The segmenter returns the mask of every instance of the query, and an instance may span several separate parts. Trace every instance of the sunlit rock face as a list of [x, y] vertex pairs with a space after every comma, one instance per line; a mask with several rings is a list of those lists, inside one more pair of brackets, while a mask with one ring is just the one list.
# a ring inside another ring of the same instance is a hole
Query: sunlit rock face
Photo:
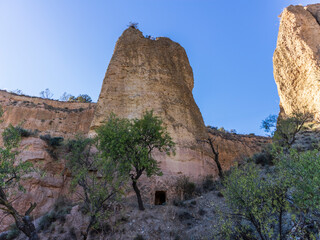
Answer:
[[[3, 122], [0, 122], [0, 133], [5, 128], [11, 124], [15, 126], [20, 125], [24, 128], [29, 130], [38, 131], [40, 135], [49, 134], [53, 136], [57, 136], [67, 138], [72, 137], [78, 133], [87, 134], [92, 121], [96, 103], [87, 103], [65, 102], [13, 94], [0, 90], [0, 106], [4, 109]], [[0, 144], [1, 142], [1, 136], [0, 138]]]
[[[72, 138], [78, 133], [87, 134], [92, 120], [95, 107], [95, 103], [82, 103], [62, 102], [51, 100], [12, 94], [5, 91], [0, 91], [0, 105], [5, 112], [0, 123], [0, 146], [3, 146], [1, 134], [5, 128], [11, 124], [14, 126], [20, 125], [24, 128], [33, 131], [34, 135], [27, 137], [23, 137], [19, 149], [20, 153], [17, 159], [26, 162], [30, 162], [38, 171], [30, 173], [22, 183], [26, 192], [19, 192], [14, 197], [14, 206], [20, 213], [24, 213], [29, 207], [31, 202], [38, 203], [32, 214], [35, 218], [39, 217], [48, 212], [60, 196], [65, 196], [72, 199], [73, 197], [70, 191], [70, 176], [65, 168], [65, 154], [62, 147], [56, 148], [57, 156], [52, 155], [52, 149], [39, 136], [49, 134], [52, 136], [61, 137], [65, 139]], [[14, 221], [13, 217], [5, 215], [0, 209], [0, 233], [8, 228]]]
[[167, 38], [162, 37], [155, 40], [145, 38], [139, 30], [133, 28], [129, 28], [123, 32], [118, 40], [104, 79], [94, 118], [91, 127], [91, 134], [94, 134], [94, 130], [102, 124], [113, 111], [118, 117], [131, 118], [141, 117], [146, 110], [154, 110], [155, 114], [161, 117], [176, 145], [176, 156], [172, 156], [168, 157], [161, 154], [157, 154], [157, 159], [162, 161], [162, 168], [165, 172], [176, 173], [181, 173], [195, 177], [208, 174], [216, 175], [216, 167], [212, 163], [212, 159], [208, 156], [206, 148], [196, 140], [206, 139], [207, 135], [201, 113], [193, 98], [192, 91], [194, 83], [192, 69], [189, 63], [185, 50], [177, 43]]
[[289, 6], [282, 12], [276, 50], [275, 50], [273, 59], [274, 71], [274, 77], [277, 85], [280, 98], [280, 114], [289, 115], [295, 111], [303, 112], [307, 111], [315, 113], [315, 118], [319, 119], [320, 109], [320, 66], [319, 62], [320, 54], [320, 4], [304, 6]]

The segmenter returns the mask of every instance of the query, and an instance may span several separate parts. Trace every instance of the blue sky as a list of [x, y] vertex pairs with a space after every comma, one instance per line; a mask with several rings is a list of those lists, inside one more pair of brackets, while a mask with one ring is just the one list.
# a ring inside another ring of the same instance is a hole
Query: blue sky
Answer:
[[206, 125], [219, 126], [228, 129], [235, 129], [240, 133], [250, 133], [263, 134], [260, 125], [261, 121], [270, 114], [277, 114], [279, 110], [279, 100], [273, 76], [272, 56], [275, 49], [279, 24], [278, 16], [285, 7], [291, 4], [310, 4], [318, 1], [272, 0], [231, 0], [227, 1], [209, 0], [115, 0], [111, 1], [63, 0], [0, 0], [0, 89], [14, 90], [19, 88], [25, 94], [39, 96], [39, 92], [48, 87], [57, 99], [65, 92], [75, 95], [82, 93], [89, 94], [95, 102], [99, 95], [102, 82], [117, 39], [125, 29], [130, 21], [139, 23], [139, 28], [145, 35], [166, 36], [179, 43], [186, 49], [195, 77], [194, 97], [202, 113]]

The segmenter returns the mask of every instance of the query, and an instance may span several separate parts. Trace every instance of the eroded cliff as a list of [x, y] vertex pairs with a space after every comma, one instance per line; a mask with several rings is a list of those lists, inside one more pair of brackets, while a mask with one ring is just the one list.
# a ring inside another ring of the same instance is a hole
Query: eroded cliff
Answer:
[[[183, 175], [189, 175], [200, 183], [207, 174], [217, 177], [217, 169], [209, 146], [201, 141], [211, 137], [218, 148], [223, 169], [227, 170], [236, 161], [260, 151], [269, 142], [267, 138], [243, 135], [222, 135], [205, 127], [200, 111], [195, 102], [192, 95], [193, 83], [193, 74], [185, 50], [178, 44], [167, 38], [147, 39], [138, 29], [129, 28], [122, 34], [117, 43], [103, 83], [98, 103], [71, 103], [17, 95], [0, 90], [0, 104], [5, 111], [3, 121], [0, 125], [0, 133], [10, 124], [15, 126], [20, 124], [23, 128], [38, 132], [32, 136], [22, 138], [19, 158], [32, 163], [46, 174], [42, 178], [38, 172], [32, 173], [29, 179], [23, 182], [27, 193], [19, 195], [15, 201], [15, 207], [23, 213], [31, 202], [36, 202], [37, 206], [32, 215], [37, 218], [48, 212], [59, 197], [74, 198], [69, 189], [70, 176], [65, 168], [65, 153], [63, 148], [56, 148], [54, 155], [48, 143], [40, 138], [41, 135], [49, 134], [56, 137], [73, 138], [77, 133], [94, 134], [94, 129], [101, 125], [107, 118], [111, 112], [115, 113], [120, 117], [132, 118], [141, 116], [144, 111], [153, 109], [154, 113], [162, 118], [170, 133], [177, 145], [177, 155], [168, 157], [159, 153], [155, 153], [157, 160], [161, 161], [161, 166], [164, 176], [147, 179], [144, 175], [140, 182], [144, 201], [151, 204], [155, 202], [155, 191], [166, 191], [168, 201], [173, 200], [176, 196], [174, 185], [177, 178]], [[0, 232], [6, 229], [14, 220], [9, 216], [4, 216], [0, 211]], [[78, 212], [68, 216], [75, 219], [82, 214]], [[76, 235], [80, 235], [79, 228]]]
[[315, 114], [315, 118], [319, 120], [320, 114], [320, 62], [320, 4], [313, 4], [305, 7], [301, 6], [289, 6], [282, 12], [276, 49], [274, 53], [273, 61], [274, 69], [274, 77], [277, 85], [280, 98], [280, 104], [281, 114], [289, 115], [293, 112], [311, 112]]
[[154, 110], [155, 114], [161, 117], [176, 145], [176, 156], [168, 156], [161, 154], [157, 154], [157, 158], [161, 161], [164, 172], [170, 174], [182, 173], [193, 177], [197, 177], [209, 174], [216, 175], [216, 168], [207, 153], [207, 149], [196, 141], [207, 138], [207, 135], [201, 113], [193, 98], [192, 91], [194, 82], [192, 69], [185, 51], [179, 44], [167, 38], [162, 37], [155, 40], [145, 38], [139, 30], [134, 28], [129, 28], [123, 32], [116, 44], [115, 49], [104, 79], [95, 114], [91, 127], [91, 133], [106, 120], [111, 113], [115, 113], [118, 117], [130, 118], [141, 117], [146, 110]]

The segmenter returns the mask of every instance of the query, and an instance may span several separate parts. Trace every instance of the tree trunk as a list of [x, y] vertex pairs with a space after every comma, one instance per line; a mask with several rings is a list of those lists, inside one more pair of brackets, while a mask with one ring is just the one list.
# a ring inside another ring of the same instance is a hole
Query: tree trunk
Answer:
[[83, 236], [83, 240], [86, 240], [88, 236], [92, 226], [96, 223], [96, 216], [94, 215], [95, 216], [91, 216], [90, 221], [85, 233], [82, 233]]
[[36, 229], [29, 214], [31, 213], [36, 206], [35, 202], [34, 204], [31, 204], [30, 208], [26, 211], [25, 216], [22, 217], [12, 206], [11, 204], [6, 204], [7, 209], [8, 207], [8, 212], [12, 215], [15, 220], [16, 225], [18, 229], [24, 233], [29, 239], [30, 240], [40, 240], [37, 233]]
[[143, 205], [142, 198], [140, 192], [139, 188], [138, 190], [137, 182], [134, 180], [133, 179], [132, 185], [137, 197], [139, 208], [139, 210], [144, 211], [142, 210], [146, 210], [145, 209]]
[[15, 217], [16, 221], [16, 225], [18, 229], [24, 233], [29, 239], [30, 240], [40, 240], [37, 233], [36, 229], [30, 217], [31, 216], [24, 216], [23, 218], [19, 217]]
[[284, 239], [283, 238], [282, 233], [282, 216], [283, 214], [282, 207], [280, 208], [279, 219], [279, 230], [280, 240]]
[[218, 148], [216, 151], [213, 145], [212, 139], [210, 138], [208, 138], [209, 143], [212, 151], [214, 155], [214, 160], [217, 166], [218, 170], [219, 177], [222, 179], [223, 177], [223, 171], [221, 165], [219, 161], [219, 153]]

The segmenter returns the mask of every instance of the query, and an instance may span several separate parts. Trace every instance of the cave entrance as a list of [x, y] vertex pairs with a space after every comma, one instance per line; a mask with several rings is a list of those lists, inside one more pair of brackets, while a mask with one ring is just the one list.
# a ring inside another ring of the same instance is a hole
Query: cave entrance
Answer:
[[156, 191], [155, 194], [155, 205], [164, 205], [162, 204], [166, 203], [166, 192], [164, 191]]

